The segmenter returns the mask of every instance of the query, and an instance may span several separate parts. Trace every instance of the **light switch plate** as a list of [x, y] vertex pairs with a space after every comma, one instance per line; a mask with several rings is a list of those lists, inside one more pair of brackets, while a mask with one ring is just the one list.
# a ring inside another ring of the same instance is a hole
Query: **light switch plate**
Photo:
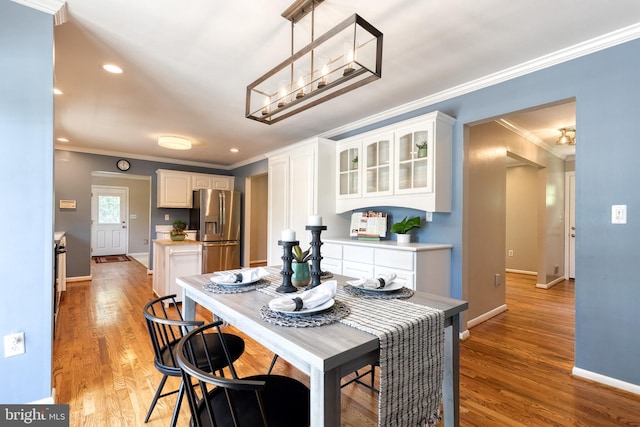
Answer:
[[16, 333], [4, 336], [4, 354], [5, 358], [14, 356], [25, 353], [24, 332]]
[[627, 224], [627, 205], [612, 205], [612, 214], [611, 220], [612, 224]]

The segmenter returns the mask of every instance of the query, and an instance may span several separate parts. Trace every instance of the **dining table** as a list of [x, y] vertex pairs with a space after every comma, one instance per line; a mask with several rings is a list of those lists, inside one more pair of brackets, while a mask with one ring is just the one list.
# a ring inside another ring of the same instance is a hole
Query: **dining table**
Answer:
[[[215, 293], [207, 289], [212, 282], [212, 273], [177, 278], [176, 282], [182, 288], [182, 310], [185, 320], [195, 319], [197, 304], [212, 312], [215, 318], [222, 319], [309, 376], [310, 402], [310, 418], [312, 427], [339, 427], [341, 423], [341, 379], [357, 370], [379, 362], [381, 346], [378, 336], [340, 322], [336, 322], [313, 327], [289, 327], [265, 321], [264, 311], [275, 294], [256, 290], [244, 292]], [[442, 387], [443, 418], [445, 427], [457, 427], [459, 423], [459, 346], [460, 314], [468, 308], [468, 303], [462, 300], [411, 290], [410, 303], [421, 305], [441, 311], [444, 315], [444, 353]], [[343, 288], [351, 278], [335, 274], [332, 279], [337, 281], [338, 287]], [[267, 267], [272, 275], [266, 278], [277, 282], [280, 271], [277, 267]]]

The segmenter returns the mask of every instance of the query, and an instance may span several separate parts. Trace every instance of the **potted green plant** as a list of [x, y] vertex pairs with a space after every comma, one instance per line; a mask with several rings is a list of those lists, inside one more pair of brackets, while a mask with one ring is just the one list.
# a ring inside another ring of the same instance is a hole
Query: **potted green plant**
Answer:
[[411, 238], [411, 234], [409, 232], [414, 229], [421, 227], [421, 217], [411, 217], [413, 218], [404, 217], [402, 221], [397, 222], [393, 224], [391, 228], [391, 232], [397, 234], [397, 243], [409, 243]]
[[310, 248], [303, 252], [299, 245], [293, 246], [293, 258], [292, 267], [293, 271], [292, 280], [292, 284], [297, 287], [302, 287], [307, 286], [310, 282], [310, 270], [308, 262], [307, 262], [310, 256]]
[[180, 220], [177, 220], [173, 222], [173, 228], [170, 233], [170, 239], [174, 241], [180, 241], [185, 240], [185, 239], [187, 235], [185, 231], [183, 230], [187, 227], [185, 222]]
[[418, 152], [417, 154], [418, 158], [425, 157], [427, 156], [427, 149], [428, 145], [427, 141], [421, 141], [417, 143], [416, 146], [418, 148]]

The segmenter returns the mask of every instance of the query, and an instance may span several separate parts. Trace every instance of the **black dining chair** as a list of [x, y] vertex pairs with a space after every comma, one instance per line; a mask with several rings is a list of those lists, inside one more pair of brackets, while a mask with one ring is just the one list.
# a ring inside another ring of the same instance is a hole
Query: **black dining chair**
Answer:
[[229, 367], [231, 378], [227, 378], [216, 375], [211, 365], [203, 369], [197, 365], [197, 352], [210, 335], [218, 335], [227, 355], [231, 355], [226, 345], [227, 338], [220, 332], [221, 321], [202, 326], [190, 332], [177, 345], [176, 356], [181, 369], [192, 416], [191, 426], [204, 427], [256, 427], [261, 426], [282, 427], [304, 427], [310, 424], [310, 391], [304, 384], [292, 378], [278, 375], [257, 375], [239, 378], [233, 366]]
[[[154, 409], [159, 398], [178, 393], [171, 424], [172, 427], [176, 424], [185, 388], [183, 383], [181, 371], [175, 356], [176, 347], [185, 334], [190, 330], [203, 325], [204, 321], [184, 321], [176, 302], [175, 294], [152, 300], [144, 306], [143, 311], [154, 352], [154, 364], [156, 368], [163, 376], [152, 401], [144, 422], [147, 423]], [[225, 367], [232, 369], [232, 363], [240, 357], [244, 351], [245, 344], [243, 339], [233, 334], [223, 333], [219, 335], [212, 335], [198, 345], [193, 347], [194, 362], [199, 368], [222, 372]], [[181, 378], [181, 383], [179, 389], [162, 394], [166, 382], [169, 376]], [[220, 339], [223, 335], [225, 339], [224, 349]]]

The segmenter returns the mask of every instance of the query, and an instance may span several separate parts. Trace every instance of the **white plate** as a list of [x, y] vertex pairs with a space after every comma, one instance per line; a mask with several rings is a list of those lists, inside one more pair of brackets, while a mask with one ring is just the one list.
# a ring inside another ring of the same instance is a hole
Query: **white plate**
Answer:
[[378, 292], [391, 292], [396, 291], [400, 289], [404, 286], [402, 283], [398, 282], [393, 282], [380, 289], [368, 288], [361, 286], [363, 285], [355, 286], [354, 285], [355, 288], [360, 289], [365, 291]]
[[305, 315], [320, 312], [326, 310], [330, 308], [334, 305], [335, 301], [333, 298], [328, 301], [318, 306], [312, 308], [306, 309], [302, 309], [298, 311], [275, 310], [275, 311], [286, 314], [291, 315]]

